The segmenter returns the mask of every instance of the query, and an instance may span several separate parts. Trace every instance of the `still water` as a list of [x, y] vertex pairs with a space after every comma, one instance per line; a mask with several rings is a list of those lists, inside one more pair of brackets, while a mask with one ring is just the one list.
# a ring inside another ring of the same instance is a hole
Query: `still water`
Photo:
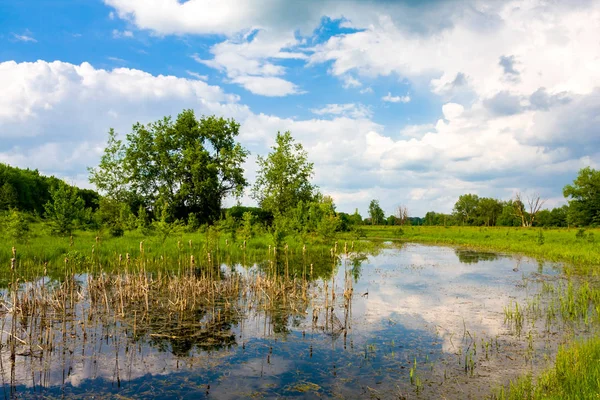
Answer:
[[[585, 334], [586, 329], [545, 320], [543, 310], [550, 300], [543, 289], [564, 285], [559, 266], [540, 263], [532, 259], [443, 247], [410, 244], [399, 247], [391, 244], [376, 254], [339, 256], [330, 279], [312, 281], [303, 301], [292, 303], [281, 292], [282, 306], [267, 309], [261, 305], [263, 300], [275, 304], [273, 292], [259, 291], [260, 301], [247, 294], [226, 300], [228, 312], [212, 309], [193, 310], [192, 321], [178, 322], [159, 311], [154, 316], [128, 315], [98, 318], [92, 311], [94, 307], [105, 308], [101, 299], [96, 305], [87, 297], [84, 277], [72, 319], [48, 321], [42, 331], [55, 336], [51, 352], [25, 345], [29, 338], [21, 333], [16, 350], [2, 346], [0, 371], [5, 398], [53, 397], [138, 398], [213, 398], [218, 399], [291, 397], [310, 398], [485, 398], [495, 388], [518, 375], [545, 366], [561, 342], [574, 335]], [[517, 329], [505, 315], [516, 303], [531, 316]], [[234, 273], [246, 278], [257, 277], [258, 268], [236, 266]], [[2, 342], [6, 340], [10, 316], [7, 312], [3, 317]]]

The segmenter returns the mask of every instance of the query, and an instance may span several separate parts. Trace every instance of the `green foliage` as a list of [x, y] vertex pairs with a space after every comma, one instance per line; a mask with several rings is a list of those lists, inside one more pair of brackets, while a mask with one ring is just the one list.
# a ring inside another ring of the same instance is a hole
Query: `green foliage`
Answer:
[[476, 215], [476, 210], [479, 204], [480, 199], [477, 195], [473, 194], [465, 194], [460, 196], [454, 206], [453, 212], [462, 223], [464, 225], [468, 225], [472, 223]]
[[187, 224], [186, 228], [187, 232], [194, 232], [198, 230], [200, 226], [200, 222], [197, 217], [195, 213], [190, 213], [188, 216]]
[[[150, 234], [151, 228], [148, 214], [144, 206], [140, 205], [138, 211], [136, 222], [136, 228], [144, 235]], [[189, 217], [196, 216], [192, 212]], [[196, 228], [197, 230], [197, 223]]]
[[384, 213], [383, 209], [379, 206], [379, 201], [375, 199], [372, 199], [369, 205], [369, 215], [371, 220], [371, 224], [374, 225], [379, 225], [384, 223]]
[[230, 213], [227, 213], [225, 218], [223, 219], [219, 222], [220, 228], [220, 230], [228, 234], [234, 242], [236, 240], [238, 223], [236, 221]]
[[14, 208], [18, 206], [18, 195], [16, 190], [12, 184], [6, 181], [0, 188], [0, 210], [6, 210]]
[[569, 198], [569, 220], [570, 224], [581, 226], [585, 226], [595, 224], [600, 224], [600, 171], [587, 167], [580, 170], [577, 177], [572, 184], [566, 185], [563, 190], [564, 197]]
[[136, 218], [131, 212], [128, 204], [108, 197], [102, 197], [99, 203], [99, 208], [96, 213], [96, 219], [101, 226], [107, 228], [110, 235], [115, 237], [122, 236], [126, 228], [134, 229], [137, 222]]
[[74, 228], [80, 225], [81, 221], [85, 216], [85, 203], [83, 199], [78, 196], [78, 190], [61, 181], [60, 180], [56, 187], [50, 189], [51, 200], [45, 204], [45, 215], [53, 233], [60, 235], [70, 235]]
[[545, 238], [543, 233], [542, 230], [538, 230], [537, 240], [537, 244], [541, 246], [542, 245], [545, 243]]
[[164, 243], [171, 233], [175, 230], [176, 226], [174, 223], [170, 222], [170, 219], [167, 205], [163, 204], [160, 208], [160, 219], [153, 221], [152, 226], [157, 233], [162, 243]]
[[228, 195], [239, 196], [247, 184], [242, 167], [248, 153], [235, 139], [239, 134], [239, 125], [234, 121], [212, 116], [196, 119], [193, 110], [183, 110], [174, 122], [169, 116], [148, 125], [136, 123], [124, 143], [116, 138], [114, 131], [110, 130], [107, 146], [99, 166], [90, 170], [90, 180], [111, 199], [130, 202], [139, 201], [152, 209], [158, 209], [161, 203], [169, 205], [165, 211], [170, 219], [187, 220], [189, 213], [194, 213], [201, 223], [216, 221], [220, 216], [222, 200]]
[[313, 163], [308, 162], [308, 156], [301, 143], [295, 143], [289, 131], [282, 134], [278, 132], [275, 145], [266, 158], [259, 156], [257, 162], [259, 167], [255, 185], [252, 192], [252, 197], [257, 200], [261, 208], [274, 214], [284, 214], [289, 210], [297, 207], [299, 202], [309, 203], [315, 200], [316, 187], [310, 181], [313, 175]]
[[243, 216], [241, 233], [244, 240], [248, 240], [252, 238], [254, 233], [253, 226], [254, 220], [254, 216], [251, 212], [247, 211], [248, 212], [244, 212]]
[[29, 223], [25, 215], [21, 212], [13, 208], [9, 213], [9, 214], [6, 220], [6, 231], [9, 238], [19, 243], [26, 242], [30, 231]]
[[[46, 203], [51, 200], [50, 192], [50, 188], [58, 185], [60, 180], [54, 177], [47, 177], [40, 175], [37, 170], [21, 169], [0, 163], [0, 211], [4, 210], [8, 211], [11, 208], [16, 208], [22, 212], [40, 215], [44, 213]], [[95, 209], [97, 206], [98, 194], [91, 190], [79, 190], [79, 196], [85, 201], [85, 207]]]

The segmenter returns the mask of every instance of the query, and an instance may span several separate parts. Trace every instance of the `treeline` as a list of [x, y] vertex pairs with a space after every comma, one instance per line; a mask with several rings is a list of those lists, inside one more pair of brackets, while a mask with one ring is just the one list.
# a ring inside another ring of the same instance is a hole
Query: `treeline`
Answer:
[[528, 226], [551, 227], [585, 226], [596, 227], [600, 225], [600, 171], [587, 167], [580, 170], [577, 177], [574, 181], [563, 188], [563, 194], [569, 204], [551, 209], [542, 209], [545, 201], [538, 195], [523, 198], [518, 192], [513, 200], [504, 201], [492, 198], [480, 197], [474, 194], [467, 194], [460, 196], [454, 206], [452, 214], [437, 213], [433, 211], [427, 213], [423, 221], [424, 225], [441, 225], [502, 226]]
[[[505, 201], [468, 194], [460, 196], [451, 214], [428, 212], [424, 218], [410, 217], [407, 207], [399, 206], [392, 215], [386, 217], [377, 200], [370, 201], [368, 218], [363, 219], [357, 210], [352, 214], [338, 212], [332, 198], [322, 193], [312, 182], [314, 170], [302, 145], [294, 140], [290, 132], [277, 133], [274, 145], [266, 157], [257, 156], [257, 180], [251, 188], [244, 174], [244, 167], [249, 151], [236, 142], [240, 126], [233, 120], [213, 116], [197, 118], [191, 110], [185, 110], [174, 119], [169, 117], [144, 125], [137, 122], [123, 140], [111, 128], [105, 150], [98, 166], [89, 169], [90, 180], [102, 195], [92, 190], [78, 189], [54, 177], [42, 177], [37, 170], [25, 170], [0, 164], [0, 213], [3, 232], [19, 240], [27, 237], [28, 223], [35, 218], [43, 220], [54, 234], [69, 235], [75, 229], [102, 230], [113, 236], [123, 235], [125, 231], [136, 230], [146, 235], [160, 235], [165, 238], [176, 230], [218, 229], [246, 239], [258, 234], [269, 233], [276, 243], [288, 235], [310, 236], [330, 238], [338, 231], [361, 231], [361, 225], [432, 225], [541, 226], [598, 225], [600, 221], [600, 172], [587, 168], [582, 169], [573, 184], [565, 186], [564, 193], [570, 205], [548, 210], [541, 209], [544, 202], [539, 196], [523, 199], [518, 194], [515, 199]], [[223, 209], [224, 198], [238, 197], [248, 189], [259, 207], [237, 206]]]
[[[63, 182], [59, 179], [53, 176], [48, 177], [41, 175], [38, 170], [22, 169], [5, 164], [0, 163], [0, 212], [12, 209], [16, 209], [36, 215], [43, 216], [45, 211], [44, 206], [51, 198], [51, 189], [57, 187]], [[87, 189], [77, 189], [79, 197], [84, 201], [84, 206], [94, 209], [98, 208], [98, 202], [99, 196], [97, 192]]]

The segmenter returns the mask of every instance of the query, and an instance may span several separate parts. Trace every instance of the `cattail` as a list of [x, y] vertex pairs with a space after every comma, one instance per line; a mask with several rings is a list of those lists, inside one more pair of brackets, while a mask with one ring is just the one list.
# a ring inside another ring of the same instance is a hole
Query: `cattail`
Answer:
[[122, 261], [122, 254], [119, 254], [119, 265]]
[[128, 253], [126, 253], [126, 260], [127, 264], [129, 264], [130, 258], [130, 254]]
[[210, 265], [211, 261], [211, 254], [210, 253], [211, 252], [207, 253], [208, 258], [208, 262]]
[[178, 240], [177, 245], [178, 250], [181, 250], [181, 242], [182, 241]]
[[100, 236], [96, 236], [95, 239], [96, 243], [99, 243], [100, 238], [98, 237]]
[[190, 258], [190, 264], [192, 268], [195, 267], [195, 260], [194, 255], [191, 255]]
[[16, 258], [16, 249], [13, 245], [12, 250], [13, 259], [14, 258]]
[[13, 257], [11, 260], [11, 270], [15, 270], [16, 268], [16, 258]]
[[64, 260], [65, 266], [67, 266], [67, 265], [69, 261], [69, 260], [66, 256]]
[[243, 245], [244, 250], [246, 247], [246, 240], [244, 240]]
[[306, 250], [306, 245], [304, 244], [302, 249], [303, 255], [305, 254]]

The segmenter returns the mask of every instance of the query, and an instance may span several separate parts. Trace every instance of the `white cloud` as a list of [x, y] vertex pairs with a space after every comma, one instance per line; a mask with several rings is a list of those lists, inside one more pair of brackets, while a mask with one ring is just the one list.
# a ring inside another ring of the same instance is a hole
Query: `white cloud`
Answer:
[[225, 72], [230, 82], [238, 83], [251, 93], [268, 96], [282, 96], [303, 93], [296, 85], [282, 78], [286, 71], [283, 66], [276, 64], [271, 60], [296, 59], [303, 59], [307, 57], [304, 53], [285, 50], [296, 47], [298, 43], [293, 34], [282, 35], [276, 32], [261, 30], [255, 31], [251, 30], [245, 34], [227, 40], [211, 47], [212, 59], [202, 59], [196, 54], [191, 57], [198, 62], [218, 70]]
[[294, 94], [299, 94], [304, 93], [294, 84], [278, 77], [267, 76], [267, 77], [247, 75], [243, 76], [239, 76], [232, 79], [232, 82], [240, 84], [247, 90], [255, 94], [273, 97], [279, 97]]
[[321, 108], [317, 109], [311, 109], [311, 112], [317, 115], [342, 115], [349, 116], [353, 118], [368, 118], [372, 116], [372, 112], [369, 107], [367, 107], [362, 104], [346, 103], [348, 104], [329, 104]]
[[[380, 124], [369, 105], [358, 104], [356, 99], [338, 96], [310, 106], [317, 118], [304, 120], [254, 113], [217, 87], [206, 85], [202, 76], [190, 71], [191, 79], [150, 75], [132, 69], [101, 70], [61, 63], [0, 64], [0, 83], [9, 90], [0, 100], [0, 135], [10, 139], [0, 144], [2, 157], [24, 164], [31, 160], [58, 165], [61, 158], [75, 164], [83, 162], [69, 156], [76, 146], [67, 146], [61, 135], [80, 142], [92, 134], [89, 147], [79, 142], [79, 151], [92, 159], [109, 122], [126, 129], [135, 120], [149, 121], [191, 106], [204, 112], [238, 118], [242, 125], [242, 139], [254, 154], [265, 154], [276, 132], [288, 130], [304, 144], [315, 164], [317, 184], [340, 199], [340, 209], [354, 209], [367, 196], [380, 198], [385, 208], [404, 202], [419, 215], [430, 209], [449, 211], [457, 196], [466, 192], [506, 198], [517, 188], [533, 188], [550, 198], [560, 197], [560, 187], [571, 180], [580, 166], [600, 164], [598, 133], [600, 56], [596, 33], [600, 30], [600, 4], [595, 2], [551, 3], [536, 0], [504, 2], [472, 2], [458, 9], [453, 1], [413, 6], [398, 3], [317, 1], [293, 2], [266, 0], [250, 4], [226, 0], [217, 3], [208, 14], [204, 0], [162, 0], [158, 3], [141, 0], [104, 0], [114, 8], [115, 17], [127, 20], [130, 25], [159, 35], [215, 34], [226, 35], [209, 49], [210, 54], [194, 59], [222, 74], [223, 80], [263, 96], [284, 96], [305, 91], [287, 76], [296, 65], [322, 66], [346, 88], [363, 88], [356, 93], [373, 93], [383, 75], [388, 93], [380, 100], [395, 102], [412, 101], [411, 108], [436, 106], [437, 120], [391, 128]], [[322, 17], [343, 18], [345, 27], [362, 29], [313, 42], [313, 30], [321, 26]], [[34, 146], [24, 143], [24, 136], [45, 137]], [[390, 82], [411, 88], [404, 97]], [[35, 158], [44, 143], [43, 150], [56, 156]]]
[[186, 70], [186, 73], [191, 76], [199, 80], [206, 81], [208, 80], [208, 76], [206, 75], [202, 75], [198, 73], [192, 71]]
[[87, 63], [76, 65], [60, 62], [15, 63], [11, 61], [0, 63], [0, 84], [4, 89], [4, 96], [0, 97], [0, 160], [21, 167], [39, 168], [45, 172], [70, 177], [85, 173], [85, 167], [95, 165], [104, 145], [108, 128], [113, 127], [122, 134], [127, 133], [134, 122], [139, 121], [146, 123], [167, 115], [175, 115], [185, 108], [193, 108], [200, 114], [216, 114], [236, 118], [244, 118], [248, 113], [247, 107], [238, 104], [238, 97], [224, 93], [219, 87], [209, 85], [201, 81], [160, 75], [156, 76], [137, 70], [122, 68], [110, 70], [97, 69]]
[[385, 102], [399, 103], [399, 102], [403, 103], [407, 103], [410, 102], [411, 98], [408, 94], [404, 96], [392, 96], [390, 91], [389, 93], [381, 98]]

